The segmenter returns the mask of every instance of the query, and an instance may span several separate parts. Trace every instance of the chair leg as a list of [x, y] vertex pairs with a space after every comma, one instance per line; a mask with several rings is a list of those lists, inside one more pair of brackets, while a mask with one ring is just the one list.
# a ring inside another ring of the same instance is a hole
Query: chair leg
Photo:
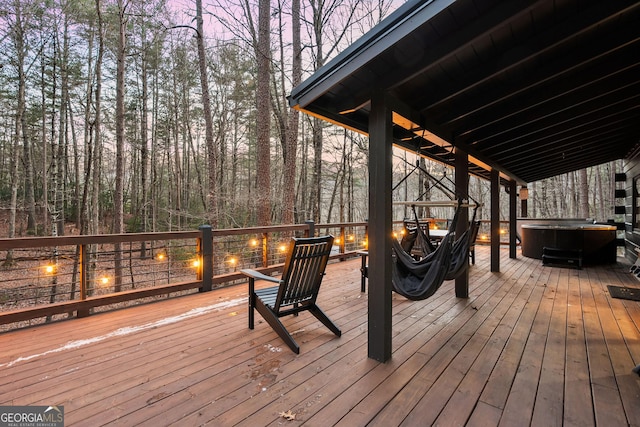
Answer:
[[297, 354], [299, 354], [300, 350], [298, 345], [291, 335], [289, 333], [276, 315], [257, 297], [255, 300], [255, 308], [262, 316], [283, 341], [288, 345], [291, 350]]
[[361, 274], [361, 292], [365, 293], [366, 289], [366, 279], [368, 275], [368, 267], [366, 262], [367, 260], [367, 256], [365, 255], [361, 255], [361, 270], [360, 268]]
[[312, 314], [337, 336], [340, 337], [341, 335], [341, 331], [328, 317], [317, 305], [313, 305], [309, 310]]
[[248, 325], [249, 329], [254, 329], [254, 310], [256, 297], [254, 291], [254, 278], [250, 277], [249, 280], [249, 285], [248, 308]]

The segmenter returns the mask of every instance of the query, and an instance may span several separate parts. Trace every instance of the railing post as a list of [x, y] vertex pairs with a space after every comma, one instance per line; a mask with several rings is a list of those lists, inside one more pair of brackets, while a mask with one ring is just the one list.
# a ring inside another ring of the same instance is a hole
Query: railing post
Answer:
[[[80, 300], [86, 300], [88, 292], [87, 293], [88, 275], [88, 268], [87, 245], [81, 244], [79, 250], [79, 263], [78, 261], [80, 288]], [[85, 317], [89, 316], [91, 310], [87, 309], [77, 310], [77, 318]]]
[[213, 263], [213, 250], [212, 227], [209, 225], [201, 225], [199, 228], [201, 235], [198, 240], [198, 254], [202, 264], [200, 269], [198, 270], [199, 280], [202, 280], [202, 286], [200, 289], [201, 292], [212, 291]]
[[306, 233], [306, 237], [314, 237], [315, 235], [315, 225], [314, 221], [308, 220], [304, 222], [308, 227], [308, 229]]
[[269, 264], [269, 260], [268, 241], [268, 232], [267, 234], [266, 232], [262, 234], [262, 266], [266, 268]]

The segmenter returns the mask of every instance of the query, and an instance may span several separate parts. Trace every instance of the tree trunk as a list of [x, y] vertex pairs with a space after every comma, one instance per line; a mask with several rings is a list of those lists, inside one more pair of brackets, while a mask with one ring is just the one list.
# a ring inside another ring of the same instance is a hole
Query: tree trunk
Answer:
[[603, 186], [603, 171], [600, 164], [595, 167], [596, 179], [596, 190], [594, 194], [597, 200], [597, 202], [593, 206], [597, 206], [598, 210], [594, 216], [598, 220], [604, 221], [607, 219], [605, 213], [605, 192]]
[[29, 235], [33, 235], [37, 234], [36, 225], [36, 208], [35, 199], [34, 178], [33, 155], [32, 157], [31, 139], [28, 134], [28, 129], [25, 114], [22, 114], [21, 120], [23, 149], [23, 162], [25, 174], [25, 189], [25, 202], [27, 210], [27, 232]]
[[[307, 211], [309, 193], [308, 184], [308, 146], [309, 148], [308, 138], [304, 137], [302, 141], [301, 163], [299, 181], [296, 193], [298, 194], [299, 198], [297, 205], [301, 207], [301, 211], [300, 214], [304, 215], [303, 220], [310, 219], [308, 209]], [[302, 133], [304, 136], [304, 131]]]
[[[287, 128], [286, 145], [284, 160], [283, 204], [283, 216], [282, 223], [287, 224], [294, 223], [295, 197], [295, 186], [297, 151], [297, 141], [299, 125], [299, 112], [294, 109], [289, 109], [289, 120]], [[292, 47], [293, 51], [292, 70], [292, 87], [297, 86], [301, 82], [302, 74], [302, 49], [300, 37], [300, 0], [292, 0]]]
[[[326, 216], [326, 222], [331, 224], [332, 220], [332, 216], [333, 208], [335, 204], [336, 197], [339, 197], [339, 203], [342, 201], [342, 196], [344, 180], [344, 172], [346, 152], [346, 144], [342, 145], [341, 161], [338, 168], [337, 172], [334, 174], [333, 179], [334, 184], [329, 201]], [[339, 209], [341, 207], [339, 204]]]
[[96, 0], [96, 12], [98, 16], [98, 50], [96, 64], [96, 69], [94, 129], [93, 171], [92, 182], [91, 201], [90, 205], [91, 219], [89, 225], [89, 234], [98, 234], [100, 229], [100, 211], [101, 207], [99, 202], [100, 198], [100, 182], [102, 166], [102, 155], [103, 149], [102, 144], [101, 107], [102, 69], [104, 53], [104, 43], [105, 33], [101, 12], [102, 4], [102, 0]]
[[257, 88], [256, 92], [257, 136], [257, 193], [256, 200], [258, 225], [265, 226], [270, 224], [271, 214], [270, 185], [270, 96], [269, 90], [270, 70], [270, 33], [269, 29], [270, 15], [270, 0], [259, 0], [258, 40], [256, 52], [257, 62]]
[[[148, 104], [148, 87], [147, 56], [148, 54], [146, 48], [143, 51], [141, 63], [142, 97], [142, 106], [140, 126], [140, 214], [141, 218], [142, 232], [148, 232], [148, 181], [147, 177], [148, 173], [148, 117], [149, 113]], [[140, 247], [140, 255], [142, 259], [147, 257], [146, 251], [147, 247], [147, 241], [142, 241]]]
[[[101, 122], [102, 114], [101, 109], [102, 69], [104, 53], [104, 46], [105, 32], [102, 17], [102, 0], [95, 0], [97, 19], [98, 49], [96, 62], [95, 75], [95, 100], [93, 149], [90, 159], [92, 160], [89, 173], [92, 173], [91, 186], [91, 200], [88, 204], [90, 215], [89, 221], [87, 229], [89, 234], [98, 234], [100, 222], [100, 181], [102, 166], [102, 129]], [[91, 246], [86, 249], [90, 253], [87, 272], [86, 292], [87, 296], [91, 296], [94, 291], [94, 278], [97, 260], [93, 246]]]
[[217, 185], [216, 179], [217, 165], [217, 151], [214, 142], [213, 125], [211, 111], [211, 107], [206, 64], [206, 57], [204, 45], [204, 36], [202, 10], [202, 0], [196, 0], [197, 41], [198, 61], [202, 93], [203, 111], [205, 123], [205, 137], [208, 156], [209, 171], [208, 178], [209, 189], [208, 196], [208, 209], [209, 223], [213, 228], [217, 228], [218, 224], [218, 214]]
[[[25, 78], [24, 64], [25, 62], [24, 33], [21, 11], [21, 4], [17, 0], [14, 4], [15, 22], [11, 32], [15, 49], [15, 56], [18, 85], [18, 90], [16, 96], [16, 106], [15, 129], [12, 147], [11, 164], [11, 188], [10, 211], [8, 237], [12, 238], [16, 237], [16, 231], [17, 209], [19, 178], [18, 174], [19, 168], [19, 145], [22, 139], [23, 123], [25, 111]], [[5, 265], [11, 265], [13, 262], [13, 250], [8, 250], [6, 256]]]
[[68, 139], [67, 136], [67, 108], [69, 101], [69, 81], [67, 68], [69, 47], [67, 23], [65, 18], [65, 27], [63, 33], [63, 40], [62, 55], [60, 67], [61, 83], [61, 90], [58, 143], [56, 158], [57, 162], [56, 170], [57, 174], [56, 180], [57, 184], [55, 204], [55, 209], [57, 216], [57, 235], [65, 235], [65, 204], [66, 196], [64, 192], [67, 160], [66, 156]]
[[[127, 23], [126, 14], [126, 6], [123, 0], [118, 0], [119, 26], [119, 33], [117, 51], [116, 86], [116, 157], [115, 183], [114, 206], [114, 233], [119, 234], [124, 233], [124, 153], [125, 131], [125, 70], [126, 48], [126, 27]], [[120, 242], [114, 245], [115, 258], [114, 267], [114, 292], [120, 292], [122, 283], [122, 248]]]
[[579, 172], [580, 199], [580, 217], [584, 218], [588, 218], [590, 216], [589, 209], [589, 187], [587, 169], [581, 169]]
[[[48, 229], [49, 218], [48, 217], [48, 176], [46, 173], [42, 173], [41, 185], [42, 185], [42, 207], [41, 211], [42, 229], [45, 234]], [[40, 141], [42, 152], [41, 166], [43, 171], [47, 170], [49, 161], [48, 157], [46, 129], [47, 116], [46, 109], [43, 108], [41, 114], [41, 122]], [[45, 56], [41, 54], [40, 75], [41, 105], [45, 106], [47, 101], [46, 66], [47, 62]], [[46, 36], [43, 34], [41, 37], [41, 42], [44, 46]]]
[[94, 41], [93, 30], [88, 33], [88, 56], [87, 75], [84, 114], [84, 127], [83, 144], [85, 154], [83, 168], [84, 179], [80, 206], [78, 227], [81, 234], [88, 234], [88, 229], [89, 219], [87, 216], [87, 209], [89, 193], [89, 189], [91, 182], [92, 159], [94, 148], [92, 147], [93, 133], [93, 127], [96, 123], [92, 123], [92, 105], [93, 89], [92, 78], [93, 62], [92, 60], [94, 51], [93, 46]]
[[[423, 183], [419, 187], [422, 197], [420, 197], [420, 200], [431, 200], [431, 190], [432, 184], [430, 178], [425, 175]], [[421, 217], [431, 217], [431, 208], [425, 205], [419, 212]], [[418, 160], [418, 163], [421, 169], [419, 176], [422, 178], [424, 174], [421, 170], [426, 170], [426, 161], [424, 157], [420, 157]]]

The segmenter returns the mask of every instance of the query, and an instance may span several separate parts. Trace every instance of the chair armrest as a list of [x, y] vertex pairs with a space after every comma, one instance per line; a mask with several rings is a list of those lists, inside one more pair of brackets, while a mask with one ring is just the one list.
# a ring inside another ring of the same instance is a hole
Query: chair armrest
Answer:
[[249, 269], [243, 269], [242, 268], [241, 273], [247, 276], [252, 279], [259, 280], [263, 280], [275, 283], [279, 283], [282, 281], [278, 278], [266, 275], [255, 270]]

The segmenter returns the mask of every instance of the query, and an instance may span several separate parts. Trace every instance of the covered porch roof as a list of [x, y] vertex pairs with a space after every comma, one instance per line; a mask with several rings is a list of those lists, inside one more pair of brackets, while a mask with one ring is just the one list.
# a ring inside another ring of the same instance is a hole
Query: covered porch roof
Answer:
[[452, 166], [454, 162], [453, 146], [469, 154], [469, 173], [489, 179], [491, 169], [498, 170], [503, 178], [523, 184], [625, 157], [633, 153], [640, 139], [640, 3], [632, 0], [607, 2], [598, 0], [514, 1], [488, 0], [410, 0], [359, 40], [293, 90], [289, 99], [292, 107], [337, 124], [365, 133], [369, 133], [369, 115], [373, 89], [380, 90], [394, 100], [393, 139], [396, 144]]
[[[294, 89], [289, 98], [292, 107], [337, 124], [368, 134], [370, 138], [369, 157], [369, 186], [377, 190], [369, 198], [370, 293], [369, 304], [369, 356], [382, 362], [392, 358], [391, 260], [391, 144], [401, 146], [456, 168], [456, 192], [460, 195], [468, 194], [468, 173], [491, 180], [491, 272], [500, 272], [499, 223], [499, 183], [508, 184], [510, 228], [515, 231], [516, 186], [636, 154], [640, 133], [640, 1], [563, 0], [514, 1], [488, 0], [410, 0], [324, 67]], [[469, 277], [456, 277], [456, 297], [468, 298]], [[510, 234], [510, 257], [516, 257], [515, 232]], [[458, 222], [461, 229], [467, 228], [464, 218]]]

